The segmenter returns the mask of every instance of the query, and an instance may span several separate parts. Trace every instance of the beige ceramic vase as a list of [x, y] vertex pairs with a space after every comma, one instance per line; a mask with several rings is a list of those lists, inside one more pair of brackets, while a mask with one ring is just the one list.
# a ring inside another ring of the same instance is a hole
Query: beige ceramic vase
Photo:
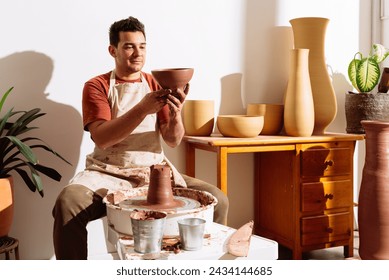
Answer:
[[329, 75], [327, 69], [325, 58], [325, 35], [329, 19], [316, 17], [306, 17], [302, 18], [297, 18], [290, 20], [292, 27], [294, 39], [294, 47], [309, 49], [309, 71], [311, 82], [314, 105], [315, 113], [315, 124], [313, 134], [319, 135], [324, 134], [326, 129], [335, 118], [337, 111], [337, 104], [335, 92]]
[[388, 186], [389, 178], [389, 122], [362, 120], [362, 124], [366, 133], [366, 153], [359, 195], [358, 220], [359, 240], [359, 254], [361, 259], [376, 260], [389, 260], [389, 190]]
[[186, 135], [193, 136], [208, 136], [212, 133], [214, 126], [214, 100], [186, 100], [183, 107], [183, 121], [185, 129]]
[[285, 133], [290, 136], [299, 136], [304, 137], [311, 136], [314, 128], [314, 116], [315, 118], [313, 98], [309, 74], [308, 65], [308, 61], [309, 49], [291, 49], [290, 54], [289, 77], [287, 89], [285, 94], [284, 115], [284, 125]]

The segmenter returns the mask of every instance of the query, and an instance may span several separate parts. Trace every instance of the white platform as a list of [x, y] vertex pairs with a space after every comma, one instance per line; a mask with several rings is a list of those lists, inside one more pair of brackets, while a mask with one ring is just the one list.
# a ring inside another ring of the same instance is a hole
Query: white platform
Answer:
[[[278, 243], [272, 240], [261, 237], [256, 235], [252, 235], [248, 257], [237, 257], [228, 253], [227, 251], [226, 244], [232, 233], [236, 231], [235, 229], [215, 223], [214, 222], [208, 236], [210, 237], [204, 238], [203, 248], [198, 251], [188, 251], [182, 250], [178, 253], [167, 251], [162, 251], [159, 259], [176, 260], [248, 260], [274, 260], [278, 259]], [[123, 260], [135, 260], [144, 259], [144, 255], [134, 251], [133, 241], [132, 237], [125, 236], [115, 231], [112, 227], [108, 227], [108, 240], [113, 244], [115, 244], [119, 258]]]

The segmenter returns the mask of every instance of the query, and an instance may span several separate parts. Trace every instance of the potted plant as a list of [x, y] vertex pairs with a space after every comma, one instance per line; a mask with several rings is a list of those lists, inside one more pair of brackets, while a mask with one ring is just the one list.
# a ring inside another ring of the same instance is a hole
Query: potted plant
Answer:
[[[39, 127], [29, 126], [36, 119], [42, 117], [46, 113], [42, 113], [40, 108], [35, 108], [28, 111], [15, 111], [12, 107], [0, 117], [0, 237], [8, 234], [12, 222], [13, 210], [13, 194], [12, 185], [13, 187], [12, 173], [15, 172], [21, 177], [28, 188], [33, 192], [38, 191], [42, 198], [44, 195], [41, 174], [57, 181], [61, 181], [61, 175], [55, 169], [41, 164], [34, 152], [35, 149], [42, 149], [54, 155], [69, 164], [67, 160], [57, 153], [41, 139], [27, 135], [26, 133]], [[0, 114], [7, 98], [13, 89], [12, 87], [5, 92], [0, 101]], [[1, 182], [5, 182], [5, 187], [1, 186]], [[6, 218], [6, 214], [10, 214], [11, 217]], [[7, 224], [2, 225], [3, 221]]]
[[355, 133], [360, 134], [365, 132], [360, 122], [362, 120], [389, 120], [389, 95], [385, 92], [373, 92], [373, 91], [381, 79], [381, 74], [380, 63], [384, 61], [389, 55], [389, 50], [380, 44], [373, 44], [368, 56], [365, 57], [361, 52], [357, 52], [349, 64], [348, 69], [348, 76], [351, 83], [357, 92], [350, 91], [346, 94], [345, 109], [347, 125], [346, 129], [347, 133]]

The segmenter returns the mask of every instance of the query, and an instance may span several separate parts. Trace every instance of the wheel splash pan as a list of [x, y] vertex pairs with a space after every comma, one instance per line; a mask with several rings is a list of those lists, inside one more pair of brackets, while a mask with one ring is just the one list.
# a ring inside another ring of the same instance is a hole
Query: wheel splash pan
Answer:
[[136, 209], [139, 210], [149, 210], [162, 211], [167, 213], [166, 221], [164, 231], [164, 238], [175, 237], [179, 235], [177, 221], [181, 219], [192, 217], [201, 218], [206, 220], [205, 232], [209, 232], [213, 221], [214, 208], [217, 203], [217, 199], [211, 194], [207, 192], [185, 188], [173, 188], [173, 195], [175, 198], [186, 202], [184, 206], [172, 209], [153, 209], [153, 206], [144, 207], [138, 203], [141, 200], [145, 200], [147, 196], [148, 187], [129, 189], [128, 191], [117, 191], [108, 194], [103, 200], [107, 208], [107, 218], [109, 225], [113, 227], [118, 232], [123, 234], [132, 236], [132, 228], [131, 224], [130, 213]]

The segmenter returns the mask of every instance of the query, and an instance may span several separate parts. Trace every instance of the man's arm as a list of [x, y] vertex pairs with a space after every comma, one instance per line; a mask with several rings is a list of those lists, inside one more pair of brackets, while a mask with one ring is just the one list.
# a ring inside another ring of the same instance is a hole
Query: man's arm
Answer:
[[133, 131], [144, 119], [147, 115], [157, 113], [166, 103], [166, 98], [163, 97], [171, 91], [167, 90], [161, 90], [148, 93], [142, 100], [131, 109], [120, 117], [110, 120], [97, 120], [90, 123], [87, 128], [90, 131], [92, 139], [99, 148], [105, 149], [122, 141], [130, 135]]
[[168, 121], [160, 124], [160, 128], [161, 134], [163, 138], [167, 145], [174, 148], [180, 144], [183, 137], [185, 133], [184, 125], [183, 125], [181, 113], [184, 101], [189, 91], [189, 83], [183, 91], [178, 89], [173, 93], [168, 95], [167, 102], [169, 106], [170, 112]]

